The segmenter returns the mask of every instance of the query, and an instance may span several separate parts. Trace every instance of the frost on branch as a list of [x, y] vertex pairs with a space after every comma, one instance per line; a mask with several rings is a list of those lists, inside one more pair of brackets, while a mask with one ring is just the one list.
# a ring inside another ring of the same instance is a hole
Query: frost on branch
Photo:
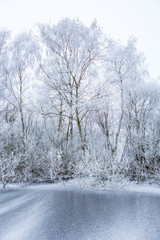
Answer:
[[79, 176], [93, 176], [104, 181], [117, 181], [121, 179], [142, 181], [148, 178], [158, 178], [160, 168], [159, 155], [160, 144], [159, 101], [159, 87], [158, 83], [149, 84], [149, 75], [145, 67], [144, 55], [136, 51], [136, 40], [133, 36], [128, 40], [128, 44], [124, 46], [118, 41], [109, 38], [105, 36], [95, 20], [89, 28], [78, 20], [71, 20], [67, 18], [62, 20], [56, 25], [38, 24], [39, 33], [36, 37], [33, 33], [23, 32], [12, 40], [7, 32], [0, 31], [0, 114], [1, 123], [0, 130], [0, 177], [4, 187], [9, 182], [55, 181], [59, 178]]

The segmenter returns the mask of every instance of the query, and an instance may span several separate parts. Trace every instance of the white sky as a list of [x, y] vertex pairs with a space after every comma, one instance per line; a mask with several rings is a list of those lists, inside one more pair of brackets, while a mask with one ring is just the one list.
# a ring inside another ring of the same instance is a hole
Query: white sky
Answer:
[[160, 77], [160, 65], [159, 61], [160, 49], [160, 0], [0, 0], [0, 28], [6, 28], [16, 33], [22, 30], [33, 28], [35, 22], [46, 23], [51, 22], [56, 23], [61, 19], [65, 17], [74, 18], [78, 18], [85, 24], [89, 26], [95, 17], [98, 23], [102, 28], [105, 33], [110, 35], [115, 39], [119, 39], [125, 44], [130, 36], [133, 35], [138, 39], [137, 49], [145, 54], [151, 78]]

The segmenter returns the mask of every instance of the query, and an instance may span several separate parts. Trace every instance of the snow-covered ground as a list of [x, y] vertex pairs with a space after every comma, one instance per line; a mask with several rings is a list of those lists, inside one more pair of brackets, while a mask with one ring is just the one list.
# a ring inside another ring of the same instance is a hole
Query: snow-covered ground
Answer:
[[136, 182], [119, 184], [107, 183], [95, 184], [95, 179], [82, 178], [53, 184], [40, 184], [24, 185], [8, 184], [6, 190], [0, 189], [0, 240], [77, 240], [160, 240], [160, 188], [158, 183], [149, 181], [142, 184], [137, 184]]
[[7, 189], [8, 190], [4, 190], [0, 191], [0, 240], [23, 240], [32, 229], [35, 228], [39, 221], [42, 211], [41, 209], [42, 203], [41, 199], [35, 201], [33, 192], [24, 190], [23, 188], [19, 189], [14, 185], [9, 185]]
[[[160, 180], [149, 180], [144, 182], [138, 183], [136, 181], [128, 182], [129, 181], [116, 182], [104, 181], [104, 182], [96, 180], [95, 178], [89, 178], [85, 177], [87, 178], [78, 178], [72, 179], [68, 181], [60, 181], [56, 183], [43, 183], [31, 184], [31, 185], [27, 183], [25, 184], [18, 184], [12, 183], [7, 185], [6, 190], [3, 190], [4, 191], [6, 191], [10, 189], [19, 189], [23, 188], [28, 189], [33, 189], [52, 190], [50, 189], [59, 190], [72, 190], [77, 189], [75, 190], [81, 189], [85, 190], [102, 191], [115, 190], [140, 192], [151, 193], [155, 193], [160, 194]], [[1, 185], [0, 183], [0, 191], [2, 191], [2, 183]]]
[[160, 194], [160, 181], [149, 180], [141, 183], [137, 183], [136, 181], [115, 183], [107, 181], [101, 182], [97, 181], [93, 178], [77, 178], [67, 181], [60, 181], [59, 183], [53, 184], [33, 184], [29, 186], [27, 186], [27, 188], [32, 189], [41, 189], [45, 190], [52, 189], [63, 190], [61, 189], [70, 190], [79, 189], [97, 191], [102, 191], [115, 190], [140, 192], [151, 193], [155, 193]]

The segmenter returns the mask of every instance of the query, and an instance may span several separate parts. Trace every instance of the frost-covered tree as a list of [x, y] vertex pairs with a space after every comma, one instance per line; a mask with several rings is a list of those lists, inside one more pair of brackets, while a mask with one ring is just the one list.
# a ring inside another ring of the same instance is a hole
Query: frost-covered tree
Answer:
[[95, 21], [88, 27], [78, 20], [71, 20], [66, 18], [60, 21], [56, 25], [44, 24], [39, 24], [39, 35], [35, 37], [30, 33], [25, 32], [20, 34], [13, 39], [9, 38], [9, 33], [5, 31], [0, 31], [0, 164], [0, 177], [4, 187], [8, 181], [37, 181], [41, 179], [49, 179], [53, 181], [57, 176], [81, 174], [92, 175], [105, 180], [114, 180], [123, 178], [139, 180], [154, 176], [159, 177], [160, 165], [160, 155], [159, 88], [157, 83], [146, 83], [149, 79], [145, 66], [144, 55], [137, 52], [135, 38], [131, 37], [125, 47], [118, 41], [108, 39], [102, 32]]
[[30, 145], [31, 141], [37, 148], [31, 148], [35, 150], [39, 148], [41, 144], [36, 141], [34, 143], [33, 139], [36, 140], [35, 133], [38, 133], [37, 129], [38, 127], [41, 133], [41, 127], [37, 124], [38, 114], [36, 109], [34, 105], [35, 100], [31, 98], [35, 98], [33, 87], [35, 79], [34, 71], [35, 59], [38, 48], [38, 44], [33, 40], [32, 34], [28, 33], [21, 33], [9, 44], [7, 52], [8, 59], [6, 64], [3, 64], [3, 76], [5, 80], [3, 81], [2, 85], [5, 93], [3, 98], [4, 104], [3, 129], [5, 129], [4, 134], [2, 134], [4, 144], [3, 145], [3, 151], [8, 159], [12, 156], [16, 156], [17, 161], [17, 165], [15, 166], [15, 170], [20, 176], [16, 178], [22, 178], [26, 179], [29, 177], [25, 174], [32, 167], [34, 159], [33, 156], [35, 155], [29, 150], [31, 149]]
[[21, 142], [25, 151], [25, 140], [26, 142], [28, 132], [27, 131], [29, 127], [27, 124], [31, 123], [27, 119], [28, 112], [27, 111], [29, 108], [30, 102], [32, 102], [31, 98], [32, 94], [31, 90], [32, 84], [31, 82], [33, 74], [30, 72], [34, 70], [35, 52], [36, 54], [37, 44], [33, 40], [31, 34], [26, 33], [22, 33], [17, 36], [11, 45], [10, 50], [10, 58], [8, 59], [9, 63], [8, 66], [4, 66], [4, 68], [7, 80], [5, 84], [5, 88], [7, 89], [6, 96], [7, 106], [10, 106], [16, 112], [16, 116], [20, 122], [21, 128], [20, 134]]
[[126, 152], [129, 159], [131, 170], [131, 174], [136, 177], [140, 180], [155, 174], [155, 173], [159, 168], [159, 151], [160, 137], [159, 132], [160, 134], [159, 121], [159, 89], [158, 85], [155, 87], [151, 86], [151, 84], [144, 83], [133, 87], [128, 91], [127, 106], [127, 110], [125, 118], [125, 125], [127, 137]]
[[[94, 21], [89, 28], [85, 26], [78, 20], [74, 20], [64, 19], [57, 24], [52, 26], [48, 25], [39, 25], [42, 40], [44, 44], [46, 52], [46, 59], [39, 65], [44, 75], [46, 83], [48, 87], [49, 96], [51, 107], [47, 114], [53, 117], [53, 116], [57, 118], [57, 135], [58, 141], [63, 128], [63, 136], [70, 144], [71, 149], [73, 146], [73, 141], [79, 141], [81, 150], [83, 154], [82, 159], [84, 156], [86, 147], [85, 130], [86, 119], [93, 106], [91, 104], [91, 100], [93, 96], [92, 89], [94, 85], [94, 79], [97, 74], [97, 63], [101, 58], [102, 53], [105, 51], [109, 44], [109, 41], [103, 42], [103, 36], [101, 31]], [[79, 138], [79, 140], [75, 140], [75, 136]]]
[[104, 70], [104, 79], [100, 86], [99, 93], [100, 97], [95, 116], [96, 122], [98, 126], [104, 137], [101, 143], [102, 145], [102, 149], [105, 148], [106, 156], [103, 155], [103, 159], [102, 162], [104, 162], [103, 166], [103, 173], [106, 177], [107, 171], [112, 174], [121, 173], [125, 171], [125, 160], [127, 136], [125, 131], [126, 119], [126, 113], [128, 110], [128, 105], [129, 105], [127, 97], [128, 95], [128, 88], [132, 89], [132, 86], [135, 86], [139, 83], [143, 83], [146, 78], [146, 72], [144, 66], [144, 59], [142, 54], [137, 53], [136, 46], [136, 40], [132, 37], [128, 42], [127, 46], [122, 46], [119, 42], [115, 42], [110, 49], [109, 54], [104, 58], [105, 62], [103, 72]]

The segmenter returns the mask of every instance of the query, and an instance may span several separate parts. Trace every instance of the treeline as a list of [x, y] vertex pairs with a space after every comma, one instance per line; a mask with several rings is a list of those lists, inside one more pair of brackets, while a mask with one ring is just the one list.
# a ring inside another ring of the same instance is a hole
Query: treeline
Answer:
[[160, 169], [160, 130], [159, 87], [158, 83], [149, 81], [149, 75], [145, 67], [144, 55], [136, 51], [136, 39], [133, 37], [128, 40], [128, 44], [124, 46], [118, 41], [111, 39], [104, 34], [94, 20], [90, 27], [85, 26], [78, 20], [63, 19], [57, 25], [41, 24], [37, 25], [37, 33], [24, 32], [13, 38], [7, 30], [0, 31], [0, 157], [0, 178], [4, 185], [8, 182], [54, 181], [57, 177], [82, 175], [83, 176], [94, 176], [99, 179], [115, 181], [122, 179], [135, 180], [141, 181], [151, 177], [158, 178]]

